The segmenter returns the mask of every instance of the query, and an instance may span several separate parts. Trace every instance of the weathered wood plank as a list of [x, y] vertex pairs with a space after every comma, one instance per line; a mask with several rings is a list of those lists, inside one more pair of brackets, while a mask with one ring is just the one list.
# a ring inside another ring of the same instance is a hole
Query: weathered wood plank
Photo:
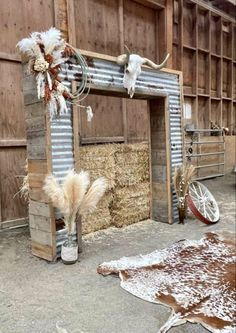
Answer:
[[52, 261], [56, 260], [56, 259], [53, 253], [53, 246], [43, 245], [40, 244], [36, 241], [32, 241], [31, 246], [33, 256], [34, 255], [41, 258], [48, 260], [48, 261]]
[[29, 214], [37, 215], [51, 218], [51, 212], [50, 205], [46, 203], [37, 202], [37, 201], [30, 200], [29, 205]]
[[43, 188], [30, 188], [29, 191], [29, 198], [32, 200], [40, 202], [49, 203], [49, 200], [47, 196], [42, 189]]
[[152, 188], [153, 198], [158, 201], [162, 201], [164, 200], [168, 201], [168, 195], [166, 186], [165, 182], [164, 184], [162, 183], [152, 182]]
[[28, 160], [28, 172], [30, 173], [47, 174], [47, 161], [45, 160]]
[[52, 232], [47, 232], [42, 230], [31, 228], [30, 229], [31, 241], [34, 242], [36, 242], [42, 245], [47, 246], [53, 246], [53, 237], [51, 233]]
[[152, 178], [154, 182], [161, 182], [163, 183], [167, 181], [166, 166], [167, 165], [153, 165], [152, 168]]
[[52, 221], [51, 218], [47, 217], [30, 214], [29, 217], [29, 222], [30, 228], [31, 228], [43, 231], [50, 233], [51, 229], [51, 225]]

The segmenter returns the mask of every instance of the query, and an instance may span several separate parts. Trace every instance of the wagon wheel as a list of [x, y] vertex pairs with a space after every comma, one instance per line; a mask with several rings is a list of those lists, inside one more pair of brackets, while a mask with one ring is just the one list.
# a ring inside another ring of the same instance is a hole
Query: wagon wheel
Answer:
[[218, 205], [214, 197], [208, 189], [202, 183], [195, 181], [193, 181], [189, 186], [189, 193], [187, 197], [187, 202], [189, 207], [194, 215], [201, 221], [207, 224], [210, 224], [218, 222], [219, 218], [219, 210]]

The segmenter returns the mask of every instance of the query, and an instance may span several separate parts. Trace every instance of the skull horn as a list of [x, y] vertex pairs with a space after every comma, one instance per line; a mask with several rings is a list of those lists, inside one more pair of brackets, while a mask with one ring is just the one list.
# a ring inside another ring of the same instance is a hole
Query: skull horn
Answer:
[[156, 64], [150, 60], [146, 58], [142, 59], [145, 61], [143, 61], [143, 65], [146, 65], [154, 69], [158, 70], [164, 67], [170, 55], [169, 53], [168, 53], [162, 63], [158, 65], [159, 64]]
[[128, 64], [130, 55], [130, 51], [126, 45], [124, 45], [124, 46], [126, 53], [121, 55], [117, 57], [117, 62], [119, 65], [123, 65]]

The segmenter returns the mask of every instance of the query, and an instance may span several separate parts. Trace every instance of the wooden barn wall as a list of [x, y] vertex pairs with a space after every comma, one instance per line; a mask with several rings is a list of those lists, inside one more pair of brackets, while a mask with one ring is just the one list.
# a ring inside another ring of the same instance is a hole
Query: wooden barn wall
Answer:
[[[65, 2], [61, 1], [61, 11], [66, 8], [68, 12], [68, 22], [74, 29], [68, 30], [68, 37], [75, 41], [76, 47], [90, 51], [116, 56], [124, 52], [124, 44], [128, 46], [131, 51], [148, 57], [154, 61], [157, 61], [164, 56], [163, 43], [157, 43], [160, 31], [165, 21], [164, 19], [165, 15], [163, 8], [156, 5], [152, 8], [135, 1], [127, 0], [76, 0], [71, 4], [65, 8]], [[148, 106], [146, 102], [112, 97], [96, 96], [91, 95], [86, 99], [85, 103], [92, 106], [94, 113], [94, 117], [91, 123], [87, 123], [85, 111], [80, 113], [80, 136], [82, 140], [92, 138], [98, 142], [104, 137], [109, 138], [116, 137], [123, 138], [124, 142], [135, 142], [146, 141], [148, 138]], [[56, 23], [63, 26], [63, 20], [56, 19]]]
[[234, 122], [235, 96], [234, 88], [236, 79], [235, 66], [236, 57], [235, 52], [236, 30], [235, 19], [224, 13], [205, 4], [201, 1], [173, 0], [173, 31], [172, 50], [173, 68], [179, 70], [183, 71], [183, 89], [185, 102], [191, 110], [191, 117], [185, 118], [183, 123], [193, 123], [197, 129], [209, 129], [211, 120], [219, 126], [229, 127], [230, 135], [236, 135], [236, 130]]
[[25, 218], [27, 215], [27, 210], [25, 202], [18, 195], [14, 197], [15, 193], [17, 193], [22, 182], [22, 176], [25, 173], [24, 168], [26, 156], [25, 122], [22, 87], [22, 69], [20, 56], [17, 54], [16, 43], [31, 32], [34, 31], [47, 29], [54, 25], [54, 13], [53, 0], [36, 1], [34, 0], [23, 0], [19, 2], [18, 0], [2, 0], [0, 3], [0, 30], [3, 37], [0, 41], [0, 69], [1, 73], [0, 90], [1, 109], [0, 114], [0, 228], [10, 227], [20, 223], [25, 223]]
[[[168, 67], [179, 70], [183, 70], [185, 103], [191, 105], [191, 117], [185, 119], [185, 123], [195, 122], [197, 127], [209, 126], [209, 118], [223, 126], [230, 126], [230, 133], [235, 135], [235, 101], [236, 53], [235, 49], [236, 33], [235, 22], [222, 13], [203, 8], [202, 1], [174, 0], [26, 0], [15, 0], [1, 0], [0, 5], [0, 25], [2, 36], [0, 43], [1, 97], [0, 140], [0, 227], [15, 225], [13, 221], [23, 219], [27, 215], [25, 202], [17, 196], [13, 199], [14, 194], [18, 191], [22, 179], [18, 175], [23, 175], [26, 153], [25, 127], [21, 78], [21, 63], [15, 47], [16, 43], [32, 31], [45, 30], [54, 25], [62, 30], [66, 39], [79, 48], [115, 56], [124, 52], [124, 43], [133, 51], [159, 62], [163, 59], [166, 52], [170, 52], [171, 56], [168, 62]], [[85, 103], [91, 105], [95, 114], [92, 124], [87, 122], [85, 112], [81, 112], [80, 130], [81, 136], [88, 139], [92, 137], [99, 142], [99, 137], [123, 138], [123, 142], [136, 142], [148, 140], [148, 105], [143, 101], [96, 96], [89, 96]]]

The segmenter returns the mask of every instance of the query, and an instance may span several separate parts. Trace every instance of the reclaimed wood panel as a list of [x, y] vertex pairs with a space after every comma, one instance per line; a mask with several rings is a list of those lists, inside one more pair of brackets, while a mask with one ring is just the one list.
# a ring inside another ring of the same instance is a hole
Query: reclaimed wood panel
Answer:
[[198, 93], [203, 94], [209, 94], [208, 84], [209, 82], [209, 55], [204, 52], [200, 52], [199, 50], [198, 57]]
[[5, 149], [0, 149], [0, 185], [1, 203], [1, 207], [2, 221], [8, 220], [12, 220], [24, 217], [27, 215], [27, 204], [24, 200], [20, 195], [15, 195], [19, 190], [22, 183], [23, 177], [26, 174], [24, 169], [26, 157], [26, 152], [24, 148], [9, 148]]
[[194, 88], [195, 75], [196, 67], [196, 55], [194, 51], [188, 49], [184, 49], [183, 54], [183, 79], [184, 89], [184, 93], [194, 94], [195, 93]]
[[148, 107], [148, 105], [147, 101], [137, 100], [127, 99], [125, 100], [126, 104], [126, 112], [127, 116], [126, 120], [127, 128], [127, 141], [131, 143], [134, 142], [148, 141], [149, 129]]
[[204, 97], [198, 97], [198, 128], [204, 129], [205, 128], [210, 128], [209, 115], [209, 99]]
[[189, 46], [195, 47], [196, 45], [196, 26], [195, 9], [195, 5], [189, 3], [185, 3], [184, 1], [183, 8], [183, 44]]
[[158, 40], [156, 37], [156, 12], [154, 9], [146, 7], [140, 4], [130, 0], [126, 0], [124, 3], [124, 42], [129, 48], [131, 52], [140, 54], [145, 57], [149, 58], [155, 62], [158, 58], [156, 51], [158, 48]]
[[119, 41], [119, 29], [118, 6], [118, 1], [114, 0], [74, 0], [75, 19], [76, 41], [76, 46], [83, 49], [100, 53], [117, 56], [120, 52]]
[[[54, 23], [53, 0], [45, 0], [41, 1], [29, 0], [24, 0], [20, 1], [14, 0], [1, 0], [0, 21], [0, 27], [1, 33], [5, 38], [1, 38], [0, 45], [0, 51], [5, 52], [8, 54], [16, 54], [16, 45], [20, 39], [25, 37], [34, 31], [41, 31], [49, 29]], [[20, 11], [18, 15], [16, 11]]]
[[171, 205], [169, 198], [168, 187], [169, 186], [168, 171], [169, 166], [168, 163], [167, 137], [166, 128], [167, 122], [165, 110], [165, 104], [164, 99], [160, 100], [150, 101], [150, 144], [151, 174], [151, 178], [152, 206], [152, 213], [151, 215], [153, 219], [158, 221], [171, 223], [168, 212], [169, 205]]
[[91, 105], [94, 115], [94, 116], [91, 122], [87, 122], [87, 115], [84, 108], [80, 110], [80, 126], [79, 130], [81, 139], [86, 138], [106, 137], [110, 137], [123, 136], [123, 124], [122, 103], [122, 99], [113, 97], [103, 96], [99, 96], [91, 95], [86, 98], [86, 105]]
[[199, 10], [198, 13], [198, 44], [199, 48], [206, 50], [209, 50], [209, 29], [210, 25], [209, 22], [209, 18], [208, 11]]
[[24, 106], [22, 91], [22, 74], [21, 65], [17, 63], [11, 63], [7, 61], [0, 61], [0, 66], [1, 78], [0, 82], [1, 100], [1, 107], [0, 130], [0, 139], [21, 139], [25, 138]]

